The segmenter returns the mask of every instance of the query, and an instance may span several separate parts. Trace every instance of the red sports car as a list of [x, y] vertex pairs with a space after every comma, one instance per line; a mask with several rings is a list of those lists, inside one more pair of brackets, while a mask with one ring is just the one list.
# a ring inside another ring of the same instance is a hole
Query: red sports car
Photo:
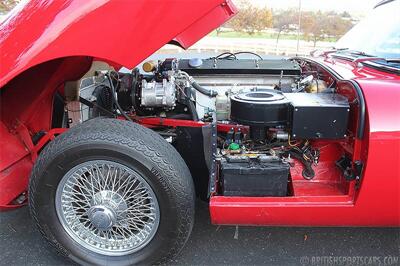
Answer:
[[[313, 53], [310, 57], [266, 59], [252, 52], [226, 53], [209, 58], [169, 59], [145, 62], [140, 70], [136, 65], [167, 43], [187, 48], [238, 12], [230, 0], [143, 0], [129, 1], [31, 0], [15, 8], [0, 25], [0, 92], [1, 106], [0, 129], [0, 206], [2, 210], [15, 208], [28, 202], [32, 216], [45, 238], [61, 253], [78, 263], [117, 265], [160, 263], [178, 253], [189, 237], [193, 224], [196, 196], [209, 202], [212, 224], [310, 226], [400, 226], [400, 25], [398, 20], [399, 0], [381, 2], [368, 17], [344, 36], [333, 50]], [[123, 67], [134, 70], [128, 73], [119, 70]]]

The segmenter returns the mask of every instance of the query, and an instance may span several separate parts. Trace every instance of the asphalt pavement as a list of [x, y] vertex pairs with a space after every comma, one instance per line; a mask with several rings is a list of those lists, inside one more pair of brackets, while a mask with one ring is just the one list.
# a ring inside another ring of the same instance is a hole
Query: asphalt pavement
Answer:
[[[176, 258], [169, 263], [173, 265], [354, 265], [400, 265], [400, 228], [298, 228], [276, 227], [251, 227], [215, 226], [210, 224], [207, 204], [199, 201], [197, 205], [196, 221], [193, 232], [186, 246]], [[17, 210], [0, 213], [0, 265], [71, 265], [71, 262], [58, 255], [45, 241], [35, 227], [29, 215], [28, 207], [24, 207]], [[354, 263], [345, 263], [351, 258]]]

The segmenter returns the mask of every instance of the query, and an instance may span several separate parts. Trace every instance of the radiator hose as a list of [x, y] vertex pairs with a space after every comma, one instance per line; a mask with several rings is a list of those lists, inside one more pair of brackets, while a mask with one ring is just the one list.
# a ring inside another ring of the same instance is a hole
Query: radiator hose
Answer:
[[196, 81], [192, 81], [191, 84], [192, 87], [201, 93], [210, 97], [215, 97], [219, 94], [218, 93], [217, 91], [210, 90], [203, 87], [199, 85]]
[[193, 77], [190, 76], [190, 75], [183, 71], [179, 71], [178, 74], [178, 75], [182, 75], [186, 77], [192, 87], [199, 92], [207, 96], [211, 97], [215, 97], [219, 94], [218, 93], [217, 91], [210, 90], [205, 88], [201, 86], [195, 81]]

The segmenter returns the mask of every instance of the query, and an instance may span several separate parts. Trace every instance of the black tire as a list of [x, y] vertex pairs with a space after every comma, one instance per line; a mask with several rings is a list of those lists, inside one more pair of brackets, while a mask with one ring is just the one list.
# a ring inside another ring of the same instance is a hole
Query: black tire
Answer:
[[[168, 143], [156, 133], [137, 124], [121, 120], [100, 118], [91, 120], [75, 127], [58, 137], [47, 145], [38, 158], [35, 164], [31, 175], [29, 187], [29, 203], [31, 214], [40, 231], [49, 242], [61, 253], [79, 264], [112, 265], [155, 264], [164, 262], [179, 252], [186, 242], [192, 230], [194, 219], [194, 206], [195, 194], [193, 182], [188, 168], [179, 153]], [[79, 244], [70, 237], [60, 223], [55, 206], [55, 198], [57, 187], [61, 179], [70, 169], [79, 164], [86, 161], [104, 159], [112, 160], [142, 173], [144, 178], [154, 191], [158, 201], [160, 212], [160, 219], [157, 231], [151, 241], [141, 249], [131, 254], [119, 256], [106, 256], [92, 251]]]

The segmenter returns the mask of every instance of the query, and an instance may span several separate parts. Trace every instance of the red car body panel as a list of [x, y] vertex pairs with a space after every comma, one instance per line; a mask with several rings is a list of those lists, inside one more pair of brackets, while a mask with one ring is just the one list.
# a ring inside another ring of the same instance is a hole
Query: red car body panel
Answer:
[[[41, 130], [48, 131], [47, 140], [62, 132], [50, 130], [52, 98], [56, 90], [61, 90], [64, 81], [77, 79], [89, 68], [93, 58], [98, 58], [117, 65], [132, 68], [163, 45], [172, 41], [186, 48], [235, 14], [236, 10], [230, 1], [214, 0], [191, 1], [177, 0], [164, 1], [150, 0], [124, 1], [85, 1], [75, 0], [43, 1], [35, 0], [28, 3], [20, 10], [16, 10], [0, 27], [0, 86], [2, 90], [2, 115], [0, 123], [0, 157], [0, 208], [12, 208], [11, 202], [26, 189], [30, 171], [38, 152], [46, 141], [32, 144], [31, 135]], [[354, 181], [347, 192], [340, 195], [332, 194], [327, 190], [316, 189], [314, 195], [301, 195], [301, 187], [298, 194], [290, 197], [274, 198], [228, 197], [212, 196], [210, 200], [210, 211], [212, 222], [216, 224], [279, 225], [320, 225], [400, 226], [400, 175], [399, 171], [400, 125], [400, 76], [326, 56], [311, 59], [330, 70], [344, 80], [353, 80], [361, 87], [366, 106], [366, 121], [363, 138], [355, 141], [356, 157], [365, 163], [360, 189], [355, 189]], [[326, 153], [329, 160], [335, 152], [333, 145]], [[343, 94], [349, 86], [343, 81]], [[329, 173], [324, 173], [324, 178], [330, 179]]]

